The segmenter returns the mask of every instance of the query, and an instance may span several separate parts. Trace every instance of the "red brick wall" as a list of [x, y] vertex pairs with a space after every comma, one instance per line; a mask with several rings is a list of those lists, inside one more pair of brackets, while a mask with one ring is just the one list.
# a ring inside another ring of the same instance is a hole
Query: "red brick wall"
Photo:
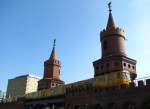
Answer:
[[0, 109], [24, 109], [24, 107], [23, 103], [18, 103], [14, 102], [16, 103], [10, 103], [0, 104]]

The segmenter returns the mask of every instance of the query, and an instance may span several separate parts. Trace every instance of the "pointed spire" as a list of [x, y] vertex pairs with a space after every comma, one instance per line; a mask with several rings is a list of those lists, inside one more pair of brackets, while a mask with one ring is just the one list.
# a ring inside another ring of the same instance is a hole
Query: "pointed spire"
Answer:
[[50, 59], [55, 60], [56, 58], [55, 49], [56, 43], [56, 39], [54, 39], [53, 48], [51, 54]]
[[108, 3], [109, 11], [109, 16], [107, 24], [106, 30], [114, 30], [116, 28], [114, 20], [111, 12], [113, 10], [111, 9], [112, 5], [111, 7], [112, 2], [110, 2]]

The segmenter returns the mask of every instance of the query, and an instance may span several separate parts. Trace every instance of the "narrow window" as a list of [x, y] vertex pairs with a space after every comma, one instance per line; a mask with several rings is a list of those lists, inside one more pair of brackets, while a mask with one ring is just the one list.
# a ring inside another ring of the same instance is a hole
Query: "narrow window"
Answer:
[[134, 65], [133, 67], [132, 65], [132, 69], [135, 69]]
[[131, 67], [129, 63], [128, 65], [129, 69]]
[[107, 46], [107, 42], [106, 39], [103, 43], [103, 48], [105, 51], [108, 47]]
[[126, 63], [124, 63], [124, 67], [126, 67]]

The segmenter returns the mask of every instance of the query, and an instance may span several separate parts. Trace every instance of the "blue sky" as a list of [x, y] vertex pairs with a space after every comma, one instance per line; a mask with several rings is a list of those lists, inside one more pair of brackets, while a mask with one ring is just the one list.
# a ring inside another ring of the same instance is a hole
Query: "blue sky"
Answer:
[[[0, 0], [0, 75], [0, 89], [6, 90], [7, 84], [8, 79], [13, 78], [20, 75], [28, 74], [36, 75], [42, 77], [43, 75], [43, 61], [49, 58], [53, 43], [53, 39], [57, 38], [56, 45], [57, 58], [61, 61], [62, 65], [61, 72], [61, 79], [67, 83], [85, 79], [93, 77], [93, 73], [94, 75], [92, 62], [100, 58], [101, 54], [99, 36], [99, 32], [106, 26], [108, 15], [108, 11], [107, 4], [109, 0], [41, 0]], [[150, 27], [150, 6], [149, 8], [150, 0], [113, 0], [113, 15], [117, 26], [122, 27], [125, 31], [127, 40], [126, 43], [126, 49], [128, 56], [132, 58], [137, 60], [137, 68], [138, 78], [150, 75], [149, 70], [150, 63], [148, 62], [150, 59], [150, 52], [148, 43], [150, 39], [149, 31]]]

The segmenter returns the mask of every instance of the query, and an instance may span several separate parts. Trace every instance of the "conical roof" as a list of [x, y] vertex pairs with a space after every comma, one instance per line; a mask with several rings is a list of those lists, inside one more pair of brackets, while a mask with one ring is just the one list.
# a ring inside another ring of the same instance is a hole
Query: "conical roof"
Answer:
[[53, 47], [50, 57], [51, 60], [55, 60], [56, 58], [55, 47]]
[[54, 38], [54, 42], [52, 51], [50, 57], [51, 60], [55, 60], [56, 59], [55, 46], [56, 40]]
[[110, 11], [108, 20], [106, 30], [112, 30], [116, 29], [116, 26], [111, 12]]

